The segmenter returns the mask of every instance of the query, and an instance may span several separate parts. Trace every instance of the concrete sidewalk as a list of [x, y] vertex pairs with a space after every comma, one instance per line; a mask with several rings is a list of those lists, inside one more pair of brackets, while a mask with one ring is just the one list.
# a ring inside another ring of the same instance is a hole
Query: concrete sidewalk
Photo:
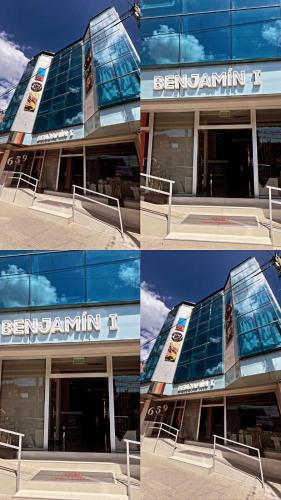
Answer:
[[281, 484], [271, 483], [267, 483], [264, 491], [261, 485], [255, 478], [245, 476], [245, 481], [240, 481], [231, 476], [231, 470], [228, 476], [216, 473], [207, 476], [199, 471], [194, 471], [194, 469], [187, 464], [183, 464], [162, 456], [146, 452], [142, 452], [141, 473], [141, 500], [154, 500], [158, 499], [173, 500], [248, 500], [254, 500], [281, 499]]
[[75, 223], [66, 225], [51, 220], [25, 207], [20, 207], [0, 201], [0, 249], [28, 249], [37, 250], [41, 249], [48, 250], [89, 249], [131, 249], [138, 248], [139, 242], [139, 235], [129, 232], [122, 237], [119, 230], [110, 225], [95, 221], [90, 229]]

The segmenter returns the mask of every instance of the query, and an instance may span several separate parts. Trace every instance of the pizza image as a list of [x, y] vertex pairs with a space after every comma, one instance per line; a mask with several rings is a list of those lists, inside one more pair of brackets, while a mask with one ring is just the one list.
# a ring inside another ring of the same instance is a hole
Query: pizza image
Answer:
[[34, 92], [30, 92], [28, 96], [27, 100], [25, 104], [24, 111], [34, 112], [35, 111], [39, 96], [39, 93]]
[[177, 356], [179, 349], [180, 344], [177, 342], [171, 341], [173, 342], [170, 342], [167, 352], [165, 356], [165, 361], [174, 362], [176, 361]]

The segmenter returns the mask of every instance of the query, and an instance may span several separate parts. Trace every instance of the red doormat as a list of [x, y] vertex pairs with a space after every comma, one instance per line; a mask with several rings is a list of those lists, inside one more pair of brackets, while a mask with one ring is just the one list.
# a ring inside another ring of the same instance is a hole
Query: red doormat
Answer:
[[238, 216], [217, 215], [193, 214], [189, 214], [180, 224], [190, 224], [194, 225], [196, 224], [217, 225], [221, 226], [222, 225], [226, 225], [250, 227], [258, 227], [258, 222], [256, 217]]
[[91, 472], [69, 471], [58, 471], [44, 470], [40, 470], [31, 480], [48, 481], [58, 481], [67, 482], [71, 481], [76, 482], [86, 482], [101, 483], [114, 484], [115, 482], [114, 474], [111, 472]]

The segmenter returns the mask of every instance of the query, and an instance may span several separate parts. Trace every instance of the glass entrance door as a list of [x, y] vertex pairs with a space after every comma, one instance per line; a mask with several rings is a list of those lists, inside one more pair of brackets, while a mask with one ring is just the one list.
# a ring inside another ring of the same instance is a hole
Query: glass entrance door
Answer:
[[209, 406], [203, 407], [202, 405], [201, 411], [199, 433], [199, 441], [206, 442], [213, 442], [213, 435], [215, 434], [219, 436], [224, 436], [224, 406]]
[[50, 409], [50, 420], [49, 449], [59, 451], [96, 452], [110, 452], [110, 430], [108, 408], [108, 380], [104, 378], [59, 378], [51, 380]]
[[83, 186], [83, 156], [62, 156], [60, 162], [60, 166], [58, 187], [58, 191], [63, 192], [72, 192], [72, 185], [74, 184], [79, 186]]
[[253, 183], [252, 134], [250, 129], [223, 129], [219, 130], [209, 129], [199, 130], [198, 171], [198, 180], [197, 195], [212, 197], [249, 198], [254, 196]]

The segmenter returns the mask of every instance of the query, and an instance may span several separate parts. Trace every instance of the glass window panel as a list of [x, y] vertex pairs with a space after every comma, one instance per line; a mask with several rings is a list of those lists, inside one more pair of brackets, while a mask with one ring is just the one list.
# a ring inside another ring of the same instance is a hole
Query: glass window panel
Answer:
[[217, 375], [222, 373], [223, 370], [222, 355], [217, 355], [219, 356], [214, 356], [210, 358], [206, 358], [205, 361], [205, 366], [204, 375], [205, 377]]
[[264, 349], [267, 349], [275, 347], [280, 347], [281, 345], [281, 330], [280, 323], [276, 322], [276, 323], [266, 326], [262, 328], [259, 328], [259, 333]]
[[200, 125], [206, 125], [227, 124], [250, 124], [250, 110], [225, 110], [223, 111], [200, 111]]
[[65, 95], [60, 95], [62, 96], [55, 97], [52, 101], [52, 111], [56, 111], [64, 108], [65, 106]]
[[140, 94], [140, 83], [139, 78], [137, 73], [132, 73], [134, 74], [127, 75], [119, 79], [118, 78], [118, 82], [122, 97], [124, 101], [134, 99], [138, 99], [138, 98]]
[[24, 307], [29, 305], [29, 283], [30, 283], [28, 274], [30, 267], [30, 259], [27, 257], [9, 257], [9, 263], [7, 263], [6, 259], [0, 259], [0, 267], [1, 271], [0, 280], [0, 308], [11, 308]]
[[66, 251], [62, 252], [58, 252], [44, 253], [32, 255], [32, 273], [43, 273], [60, 269], [74, 269], [72, 268], [80, 267], [84, 265], [84, 251]]
[[50, 114], [49, 116], [48, 114], [48, 129], [55, 129], [62, 128], [64, 125], [64, 111], [62, 110]]
[[207, 345], [207, 350], [206, 354], [208, 358], [209, 357], [219, 354], [223, 355], [222, 354], [222, 341], [218, 339], [211, 338], [210, 340], [209, 338], [209, 342]]
[[231, 41], [230, 20], [230, 13], [224, 13], [206, 14], [195, 16], [183, 16], [183, 33], [180, 38], [180, 46], [181, 62], [187, 62], [212, 60], [226, 60], [231, 58]]
[[90, 373], [97, 372], [99, 373], [106, 372], [106, 357], [79, 357], [77, 358], [57, 358], [52, 360], [51, 365], [51, 373]]
[[232, 0], [232, 8], [234, 9], [245, 8], [250, 7], [248, 8], [254, 7], [275, 5], [279, 2], [276, 0]]
[[183, 11], [188, 13], [190, 12], [191, 13], [207, 11], [222, 10], [226, 10], [230, 8], [230, 0], [217, 0], [214, 2], [210, 2], [210, 0], [182, 0], [183, 4]]
[[203, 361], [196, 361], [191, 364], [191, 376], [194, 380], [203, 378], [205, 375], [204, 367], [204, 363], [201, 362]]
[[[140, 278], [139, 269], [139, 260], [121, 263], [117, 262], [111, 263], [107, 263], [104, 265], [96, 266], [87, 269], [87, 297], [89, 302], [109, 302], [116, 301], [117, 294], [120, 301], [135, 300], [139, 300], [139, 282]], [[110, 279], [111, 287], [107, 286]]]
[[113, 80], [116, 77], [112, 63], [110, 63], [103, 66], [98, 67], [96, 71], [97, 79], [97, 83], [103, 83], [107, 81]]
[[[281, 187], [281, 123], [279, 110], [262, 110], [257, 112], [257, 126], [258, 148], [259, 187], [259, 194], [263, 197], [268, 197], [268, 192], [267, 185], [271, 185], [277, 187]], [[277, 191], [274, 196], [278, 195]]]
[[206, 356], [206, 349], [207, 347], [205, 343], [204, 345], [199, 347], [195, 349], [193, 349], [192, 354], [192, 361], [195, 361], [200, 359], [204, 359]]
[[142, 0], [141, 7], [143, 16], [148, 16], [159, 15], [159, 12], [161, 12], [161, 16], [163, 14], [171, 15], [172, 14], [178, 14], [182, 12], [182, 0]]
[[114, 65], [117, 76], [121, 76], [132, 72], [137, 70], [138, 68], [136, 63], [132, 55], [128, 54], [127, 56], [120, 58], [119, 59], [114, 61]]
[[43, 272], [30, 276], [31, 286], [31, 305], [36, 306], [51, 305], [84, 303], [86, 302], [85, 293], [85, 276], [84, 269], [77, 269], [73, 269], [64, 271], [63, 270], [59, 270], [52, 272]]
[[[254, 59], [278, 57], [280, 50], [279, 41], [272, 36], [278, 30], [280, 15], [280, 8], [274, 8], [270, 9], [264, 9], [233, 11], [233, 26], [232, 30], [233, 38], [233, 59]], [[273, 20], [277, 18], [277, 22]]]
[[[192, 194], [193, 158], [193, 141], [194, 113], [181, 113], [155, 113], [154, 135], [152, 157], [152, 175], [167, 178], [175, 181], [173, 188], [174, 194]], [[161, 184], [161, 190], [167, 189], [167, 185]]]
[[248, 314], [245, 316], [241, 317], [237, 319], [237, 323], [238, 333], [244, 333], [251, 330], [255, 328], [256, 324], [255, 326], [254, 318], [253, 314]]
[[86, 263], [90, 265], [115, 261], [122, 261], [131, 260], [135, 261], [135, 259], [140, 256], [140, 252], [134, 250], [134, 251], [129, 250], [125, 251], [126, 250], [121, 250], [117, 252], [115, 251], [107, 250], [107, 252], [96, 250], [94, 251], [86, 251]]
[[72, 106], [80, 104], [82, 107], [82, 93], [80, 89], [75, 90], [77, 89], [71, 87], [66, 95], [66, 107], [72, 107]]
[[249, 443], [253, 446], [262, 449], [264, 453], [268, 449], [276, 449], [275, 438], [280, 442], [281, 434], [281, 420], [275, 393], [268, 393], [264, 394], [253, 394], [230, 397], [226, 397], [227, 419], [227, 423], [228, 437], [238, 441], [247, 437]]
[[121, 101], [121, 97], [119, 89], [116, 81], [110, 81], [112, 82], [105, 83], [98, 86], [98, 91], [99, 103], [100, 107], [111, 105], [122, 102]]
[[83, 119], [83, 114], [81, 108], [81, 104], [68, 108], [66, 108], [65, 111], [64, 124], [65, 126], [69, 126], [76, 125], [82, 123]]
[[176, 63], [179, 61], [179, 40], [180, 22], [179, 18], [170, 17], [172, 18], [168, 18], [148, 19], [143, 21], [141, 31], [142, 38], [141, 49], [141, 59], [143, 64], [158, 64], [156, 65]]
[[253, 330], [253, 331], [240, 335], [239, 336], [239, 345], [240, 355], [243, 356], [251, 355], [260, 352], [262, 352], [262, 344], [257, 330]]
[[277, 314], [273, 307], [271, 305], [260, 309], [254, 314], [256, 322], [258, 326], [263, 326], [273, 322], [277, 320], [278, 318]]
[[45, 376], [45, 360], [30, 360], [3, 361], [2, 369], [1, 388], [1, 394], [0, 399], [5, 421], [2, 426], [10, 430], [24, 434], [23, 443], [23, 448], [39, 449], [43, 447], [44, 419], [44, 398]]

